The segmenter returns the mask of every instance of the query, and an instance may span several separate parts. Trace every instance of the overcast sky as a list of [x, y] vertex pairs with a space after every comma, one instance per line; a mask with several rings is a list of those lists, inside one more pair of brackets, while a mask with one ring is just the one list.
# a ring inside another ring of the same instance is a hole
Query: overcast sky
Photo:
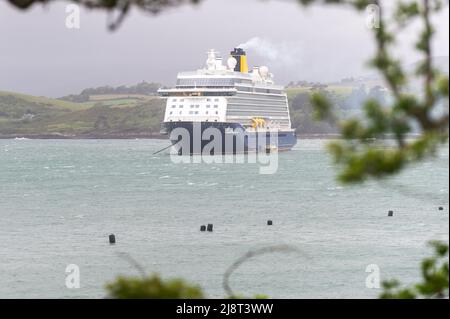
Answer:
[[[269, 49], [264, 53], [249, 46], [247, 53], [250, 65], [267, 65], [274, 74], [276, 83], [285, 84], [291, 80], [328, 81], [371, 73], [364, 65], [373, 50], [370, 32], [366, 27], [366, 17], [348, 9], [318, 6], [306, 9], [291, 1], [229, 0], [206, 0], [196, 6], [186, 5], [165, 11], [155, 16], [133, 10], [117, 31], [111, 32], [106, 28], [107, 16], [106, 12], [81, 10], [81, 29], [67, 29], [65, 25], [65, 2], [45, 6], [36, 5], [30, 10], [23, 12], [17, 10], [7, 3], [0, 1], [0, 89], [56, 97], [78, 92], [84, 88], [106, 85], [134, 84], [141, 81], [158, 82], [168, 85], [174, 85], [177, 72], [197, 69], [204, 65], [207, 49], [214, 48], [226, 57], [232, 48], [255, 37]], [[438, 34], [434, 44], [435, 56], [449, 56], [449, 16], [447, 7], [435, 21], [438, 26]], [[405, 33], [398, 53], [405, 63], [413, 63], [418, 59], [409, 48], [417, 28]]]

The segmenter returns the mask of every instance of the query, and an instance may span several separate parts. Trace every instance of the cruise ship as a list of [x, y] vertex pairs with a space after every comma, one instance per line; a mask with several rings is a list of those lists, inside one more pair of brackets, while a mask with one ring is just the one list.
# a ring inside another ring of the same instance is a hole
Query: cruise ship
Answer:
[[[242, 48], [235, 48], [227, 59], [225, 66], [219, 54], [213, 50], [208, 51], [205, 67], [194, 72], [182, 72], [178, 74], [175, 88], [163, 88], [158, 90], [159, 95], [167, 100], [164, 120], [161, 126], [161, 133], [169, 135], [172, 145], [180, 144], [178, 148], [178, 154], [195, 154], [204, 152], [204, 148], [215, 138], [218, 146], [207, 150], [212, 154], [269, 151], [274, 150], [278, 151], [289, 150], [295, 145], [297, 140], [295, 130], [291, 128], [291, 124], [287, 96], [283, 87], [274, 84], [273, 75], [266, 66], [254, 67], [249, 71], [246, 53]], [[183, 137], [180, 131], [188, 132], [189, 138]], [[221, 134], [209, 134], [215, 131]]]

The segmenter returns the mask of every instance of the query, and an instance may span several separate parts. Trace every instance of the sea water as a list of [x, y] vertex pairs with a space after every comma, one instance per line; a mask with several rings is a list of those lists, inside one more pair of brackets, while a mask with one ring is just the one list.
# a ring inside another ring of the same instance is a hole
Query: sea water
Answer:
[[[448, 147], [442, 148], [436, 156], [412, 166], [394, 178], [350, 186], [341, 185], [336, 180], [337, 169], [325, 149], [326, 140], [300, 140], [292, 151], [278, 154], [278, 170], [273, 174], [260, 174], [259, 164], [203, 163], [174, 163], [167, 152], [152, 154], [169, 144], [166, 140], [0, 140], [0, 298], [102, 298], [106, 296], [105, 286], [119, 275], [140, 276], [139, 271], [130, 259], [135, 259], [149, 274], [157, 273], [164, 278], [183, 278], [202, 287], [207, 297], [218, 298], [225, 296], [222, 284], [223, 275], [231, 264], [247, 252], [280, 245], [290, 247], [291, 251], [276, 251], [250, 258], [231, 275], [229, 284], [237, 294], [249, 296], [262, 293], [272, 298], [374, 298], [381, 293], [371, 275], [379, 274], [380, 281], [396, 278], [406, 285], [420, 280], [420, 261], [432, 252], [426, 243], [432, 240], [448, 240], [449, 230]], [[80, 287], [71, 289], [66, 286], [67, 266], [76, 264], [80, 271]], [[200, 225], [214, 224], [213, 232], [199, 232]], [[109, 245], [108, 234], [116, 234], [116, 245]], [[388, 217], [388, 210], [394, 210], [394, 216]], [[267, 220], [273, 220], [273, 226], [267, 226]]]

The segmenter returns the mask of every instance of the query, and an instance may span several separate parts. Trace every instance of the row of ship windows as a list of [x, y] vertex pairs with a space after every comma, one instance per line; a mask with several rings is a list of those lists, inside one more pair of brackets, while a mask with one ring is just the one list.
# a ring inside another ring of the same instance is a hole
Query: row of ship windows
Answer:
[[[195, 114], [199, 114], [199, 111], [189, 111], [190, 116], [191, 115]], [[209, 111], [205, 111], [205, 114], [208, 115], [209, 113]], [[173, 113], [173, 111], [169, 111], [171, 112], [168, 114], [172, 115]], [[179, 111], [179, 114], [182, 115], [182, 111]], [[218, 111], [215, 111], [216, 116], [218, 113]]]
[[[214, 122], [218, 122], [218, 120], [216, 119], [214, 119]], [[183, 120], [179, 119], [177, 120], [180, 122]], [[168, 121], [173, 122], [173, 120], [171, 119]], [[209, 120], [207, 119], [204, 121], [209, 122]]]
[[[174, 98], [170, 100], [173, 102], [177, 102], [177, 100], [178, 99]], [[209, 98], [205, 100], [208, 102], [210, 102], [213, 100]], [[220, 99], [216, 98], [215, 97], [214, 102], [218, 102], [219, 100]], [[184, 102], [184, 99], [182, 98], [178, 100], [180, 101], [178, 102]]]
[[287, 105], [281, 105], [257, 104], [241, 104], [229, 103], [227, 107], [229, 109], [244, 109], [263, 110], [286, 110], [288, 109]]
[[[190, 105], [190, 108], [198, 108], [201, 106], [197, 104], [198, 105]], [[183, 105], [179, 105], [179, 108], [183, 108], [185, 106]], [[211, 108], [211, 105], [206, 105], [206, 108]], [[176, 108], [176, 105], [172, 105], [171, 108]], [[218, 105], [215, 105], [212, 107], [217, 108], [218, 108]]]
[[[237, 83], [246, 83], [250, 84], [252, 81], [242, 81], [244, 80], [237, 81], [233, 79], [178, 79], [176, 86], [179, 87], [187, 87], [185, 86], [194, 87], [224, 87], [233, 86]], [[279, 89], [259, 88], [250, 87], [244, 86], [235, 86], [241, 91], [253, 92], [266, 93], [280, 94], [283, 92]]]
[[[281, 121], [272, 121], [270, 125], [273, 127], [288, 126], [290, 127], [290, 125], [289, 121], [285, 121], [279, 120]], [[239, 120], [239, 122], [243, 125], [251, 125], [252, 123], [251, 121]]]
[[238, 92], [237, 94], [232, 97], [232, 99], [239, 98], [255, 100], [268, 100], [281, 101], [286, 102], [286, 97], [282, 95], [278, 96], [270, 95], [257, 95], [249, 93], [243, 92]]
[[[270, 124], [271, 127], [273, 127], [289, 125], [289, 122], [279, 121], [271, 121]], [[253, 123], [250, 121], [240, 120], [239, 122], [243, 125], [250, 125]], [[268, 125], [267, 127], [269, 127]]]
[[189, 78], [187, 79], [178, 79], [176, 85], [179, 86], [207, 86], [205, 87], [212, 86], [233, 86], [235, 82], [234, 79], [230, 78], [220, 79], [222, 78]]
[[266, 109], [261, 109], [243, 108], [229, 108], [228, 107], [227, 112], [272, 112], [283, 113], [287, 113], [287, 110], [285, 109], [274, 109], [270, 108]]
[[283, 105], [287, 105], [287, 104], [285, 99], [277, 99], [257, 98], [247, 98], [237, 97], [233, 97], [228, 99], [229, 103], [255, 103], [270, 104]]
[[288, 113], [286, 112], [262, 112], [242, 111], [227, 111], [227, 116], [256, 116], [254, 117], [261, 116], [265, 116], [269, 117], [274, 116], [284, 117], [286, 118], [288, 117]]
[[276, 94], [282, 94], [282, 91], [280, 90], [269, 89], [261, 88], [257, 88], [240, 86], [236, 86], [236, 89], [238, 89], [238, 91], [247, 92], [267, 93]]

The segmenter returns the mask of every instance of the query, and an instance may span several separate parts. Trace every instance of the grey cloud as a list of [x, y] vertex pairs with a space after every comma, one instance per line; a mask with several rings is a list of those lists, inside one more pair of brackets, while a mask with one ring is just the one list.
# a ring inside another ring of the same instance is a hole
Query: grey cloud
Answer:
[[[19, 12], [2, 1], [0, 7], [0, 89], [40, 95], [57, 96], [78, 92], [84, 88], [93, 86], [131, 84], [144, 80], [159, 82], [168, 85], [174, 84], [177, 72], [197, 69], [203, 66], [208, 48], [214, 48], [226, 56], [233, 47], [257, 37], [277, 51], [276, 55], [264, 54], [254, 47], [248, 47], [249, 66], [267, 64], [274, 74], [277, 83], [284, 84], [291, 80], [332, 81], [345, 77], [370, 73], [364, 65], [373, 50], [370, 34], [365, 25], [365, 18], [348, 9], [318, 6], [303, 9], [293, 1], [226, 0], [207, 0], [197, 6], [183, 6], [167, 11], [155, 16], [133, 11], [116, 32], [109, 32], [106, 26], [107, 17], [105, 12], [81, 10], [81, 30], [70, 30], [65, 27], [65, 3], [56, 3], [45, 7], [37, 6], [26, 12]], [[439, 36], [435, 46], [437, 55], [448, 55], [448, 7], [439, 19]], [[405, 60], [413, 63], [415, 56], [404, 46], [401, 53]]]

